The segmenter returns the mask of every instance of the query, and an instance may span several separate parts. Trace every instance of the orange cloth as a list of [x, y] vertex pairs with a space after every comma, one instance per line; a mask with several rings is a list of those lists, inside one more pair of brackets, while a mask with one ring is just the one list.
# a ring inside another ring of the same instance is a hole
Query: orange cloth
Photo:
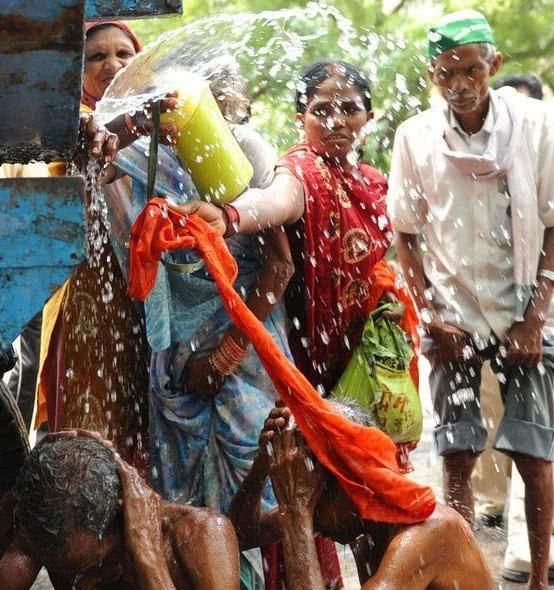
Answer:
[[[418, 317], [413, 303], [405, 289], [398, 285], [397, 280], [397, 275], [385, 259], [383, 259], [376, 264], [372, 270], [372, 288], [370, 298], [368, 305], [370, 309], [374, 309], [378, 306], [378, 302], [385, 293], [392, 293], [404, 304], [405, 308], [404, 314], [399, 326], [410, 336], [413, 350], [418, 352], [419, 348]], [[410, 365], [410, 374], [417, 387], [419, 382], [418, 365], [418, 357], [415, 353]]]
[[247, 307], [232, 286], [237, 274], [237, 266], [224, 241], [205, 222], [194, 215], [188, 217], [169, 209], [162, 198], [153, 198], [134, 223], [131, 234], [129, 296], [144, 301], [153, 287], [161, 255], [165, 251], [196, 248], [217, 284], [223, 302], [233, 322], [251, 341], [282, 400], [290, 409], [308, 444], [318, 459], [335, 477], [357, 507], [362, 518], [380, 522], [409, 524], [423, 521], [434, 511], [436, 500], [431, 489], [414, 483], [401, 474], [396, 458], [397, 447], [390, 438], [378, 429], [358, 425], [337, 414], [325, 399], [321, 398], [305, 377], [287, 360], [262, 324]]

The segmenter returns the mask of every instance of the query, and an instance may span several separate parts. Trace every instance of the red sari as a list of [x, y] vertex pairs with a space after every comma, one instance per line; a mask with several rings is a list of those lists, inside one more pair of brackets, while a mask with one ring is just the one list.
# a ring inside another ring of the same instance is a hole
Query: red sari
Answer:
[[290, 149], [280, 161], [303, 184], [305, 197], [305, 211], [302, 220], [293, 226], [288, 232], [296, 268], [296, 274], [287, 295], [287, 310], [294, 326], [288, 338], [296, 364], [313, 385], [329, 392], [342, 374], [360, 340], [363, 326], [369, 314], [375, 307], [382, 292], [374, 275], [375, 265], [382, 260], [391, 243], [392, 235], [385, 205], [387, 182], [384, 176], [368, 165], [361, 164], [352, 172], [345, 172], [338, 166], [325, 160], [306, 145], [299, 145]]
[[[280, 162], [303, 184], [305, 199], [305, 211], [302, 219], [288, 230], [296, 271], [287, 293], [287, 311], [294, 324], [289, 337], [289, 342], [296, 365], [316, 388], [329, 392], [341, 375], [361, 337], [363, 326], [370, 312], [375, 306], [382, 292], [375, 298], [373, 271], [376, 264], [383, 259], [392, 239], [385, 203], [387, 180], [377, 171], [363, 163], [353, 173], [347, 173], [315, 153], [309, 145], [303, 144], [289, 149]], [[333, 542], [318, 535], [316, 542], [318, 556], [327, 588], [342, 588], [339, 560]], [[275, 590], [284, 584], [284, 565], [280, 546], [276, 545], [264, 550], [264, 558], [270, 569], [266, 574], [266, 589]]]

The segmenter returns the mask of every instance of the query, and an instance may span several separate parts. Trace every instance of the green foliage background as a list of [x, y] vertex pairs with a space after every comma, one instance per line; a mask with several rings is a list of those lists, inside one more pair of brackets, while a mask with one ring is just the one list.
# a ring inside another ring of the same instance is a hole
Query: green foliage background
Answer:
[[[354, 63], [369, 73], [373, 83], [373, 100], [378, 122], [366, 148], [366, 159], [387, 172], [393, 135], [398, 124], [408, 116], [428, 106], [430, 89], [426, 81], [425, 39], [427, 26], [444, 13], [465, 8], [477, 8], [488, 17], [495, 31], [498, 47], [506, 56], [502, 74], [533, 72], [554, 88], [554, 0], [438, 0], [336, 0], [327, 2], [328, 7], [336, 8], [352, 23], [361, 36], [354, 52], [343, 49], [340, 28], [301, 15], [290, 25], [301, 34], [315, 32], [324, 24], [329, 27], [329, 32], [306, 50], [296, 73], [311, 60], [329, 57], [338, 57]], [[293, 86], [290, 79], [267, 77], [267, 71], [251, 68], [246, 60], [241, 66], [248, 79], [250, 92], [253, 97], [254, 123], [281, 151], [297, 140], [297, 133], [294, 127]], [[227, 13], [253, 12], [306, 7], [308, 3], [282, 0], [184, 0], [184, 16], [136, 21], [130, 23], [145, 43], [152, 41], [162, 33], [206, 17]], [[252, 41], [262, 46], [267, 43], [267, 32], [262, 31]]]

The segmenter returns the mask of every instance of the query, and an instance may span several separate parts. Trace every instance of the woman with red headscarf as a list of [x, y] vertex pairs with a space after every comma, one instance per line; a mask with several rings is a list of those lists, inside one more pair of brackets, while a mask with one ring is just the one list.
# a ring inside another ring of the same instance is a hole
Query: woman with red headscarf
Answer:
[[81, 103], [94, 112], [97, 103], [101, 98], [118, 71], [124, 68], [142, 48], [140, 41], [133, 31], [124, 23], [120, 21], [108, 21], [104, 22], [90, 22], [85, 25], [86, 42], [85, 49], [84, 73]]

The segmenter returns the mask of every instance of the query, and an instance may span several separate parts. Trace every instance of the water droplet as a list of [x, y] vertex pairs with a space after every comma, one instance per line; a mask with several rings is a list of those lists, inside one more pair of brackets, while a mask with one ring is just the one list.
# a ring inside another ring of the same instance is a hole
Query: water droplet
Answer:
[[425, 323], [429, 323], [432, 321], [433, 317], [432, 311], [426, 308], [422, 309], [420, 313], [422, 321]]

